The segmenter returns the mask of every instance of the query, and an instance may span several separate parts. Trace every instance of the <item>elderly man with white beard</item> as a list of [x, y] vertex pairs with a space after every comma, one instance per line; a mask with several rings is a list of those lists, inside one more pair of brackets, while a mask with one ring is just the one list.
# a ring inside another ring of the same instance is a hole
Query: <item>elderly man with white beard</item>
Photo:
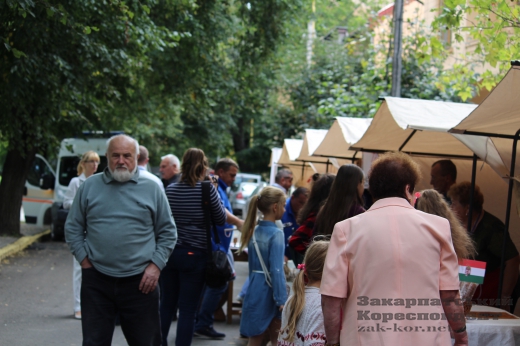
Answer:
[[122, 330], [129, 345], [160, 345], [161, 341], [159, 311], [159, 290], [156, 285], [161, 271], [165, 265], [176, 243], [177, 232], [168, 202], [164, 193], [154, 181], [139, 176], [137, 165], [139, 146], [136, 140], [126, 135], [118, 135], [108, 139], [107, 148], [108, 167], [101, 173], [92, 176], [79, 187], [65, 225], [66, 240], [73, 254], [81, 265], [83, 277], [81, 291], [83, 345], [111, 345], [114, 329], [116, 314], [119, 313]]

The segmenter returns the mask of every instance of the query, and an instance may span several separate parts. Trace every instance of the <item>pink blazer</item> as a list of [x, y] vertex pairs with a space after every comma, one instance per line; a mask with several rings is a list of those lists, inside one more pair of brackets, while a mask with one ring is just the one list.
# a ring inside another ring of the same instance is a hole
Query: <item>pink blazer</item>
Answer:
[[447, 322], [440, 300], [439, 290], [459, 290], [457, 258], [452, 243], [449, 223], [446, 219], [416, 210], [403, 198], [385, 198], [375, 202], [367, 212], [337, 223], [334, 229], [326, 259], [320, 291], [323, 295], [344, 298], [341, 344], [356, 345], [451, 345]]

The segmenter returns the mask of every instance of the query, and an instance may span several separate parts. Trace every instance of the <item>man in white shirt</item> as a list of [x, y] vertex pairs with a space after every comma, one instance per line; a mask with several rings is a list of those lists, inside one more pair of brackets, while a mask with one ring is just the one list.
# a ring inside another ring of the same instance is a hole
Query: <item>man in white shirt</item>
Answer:
[[154, 181], [155, 182], [159, 185], [162, 191], [164, 191], [164, 187], [162, 182], [158, 177], [151, 173], [147, 171], [146, 166], [149, 161], [149, 153], [146, 147], [140, 145], [139, 148], [138, 167], [140, 176]]

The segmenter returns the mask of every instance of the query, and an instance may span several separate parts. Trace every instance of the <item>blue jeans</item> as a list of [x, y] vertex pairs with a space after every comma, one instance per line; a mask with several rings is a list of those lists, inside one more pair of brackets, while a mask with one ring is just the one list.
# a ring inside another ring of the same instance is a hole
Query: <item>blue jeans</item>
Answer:
[[162, 271], [160, 278], [161, 292], [161, 304], [160, 308], [162, 339], [162, 346], [168, 346], [167, 338], [174, 314], [178, 307], [179, 311], [175, 343], [176, 346], [185, 346], [190, 345], [193, 337], [194, 327], [198, 307], [205, 285], [205, 272], [207, 260], [206, 252], [196, 249], [189, 249], [176, 247], [170, 257], [166, 266]]
[[81, 301], [83, 346], [97, 345], [95, 346], [111, 346], [115, 325], [116, 315], [119, 313], [122, 331], [129, 345], [160, 345], [161, 339], [159, 317], [159, 287], [147, 294], [142, 293], [139, 289], [142, 274], [122, 278], [112, 277], [101, 273], [93, 268], [82, 269]]
[[214, 313], [217, 308], [218, 304], [223, 293], [227, 290], [228, 285], [227, 283], [223, 286], [215, 288], [207, 287], [204, 292], [204, 296], [198, 315], [198, 319], [195, 328], [197, 330], [213, 326], [214, 318]]

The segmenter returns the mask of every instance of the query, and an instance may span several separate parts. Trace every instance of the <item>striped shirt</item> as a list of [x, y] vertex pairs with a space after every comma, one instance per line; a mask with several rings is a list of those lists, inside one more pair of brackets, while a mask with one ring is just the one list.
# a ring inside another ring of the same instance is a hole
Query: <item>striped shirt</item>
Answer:
[[[204, 213], [202, 206], [202, 187], [201, 182], [197, 182], [195, 188], [184, 182], [180, 182], [169, 185], [166, 189], [167, 198], [177, 227], [178, 235], [177, 246], [188, 248], [195, 248], [203, 250], [207, 250], [207, 240]], [[210, 189], [211, 207], [211, 216], [214, 223], [220, 226], [224, 225], [226, 218], [225, 212], [215, 187]]]

